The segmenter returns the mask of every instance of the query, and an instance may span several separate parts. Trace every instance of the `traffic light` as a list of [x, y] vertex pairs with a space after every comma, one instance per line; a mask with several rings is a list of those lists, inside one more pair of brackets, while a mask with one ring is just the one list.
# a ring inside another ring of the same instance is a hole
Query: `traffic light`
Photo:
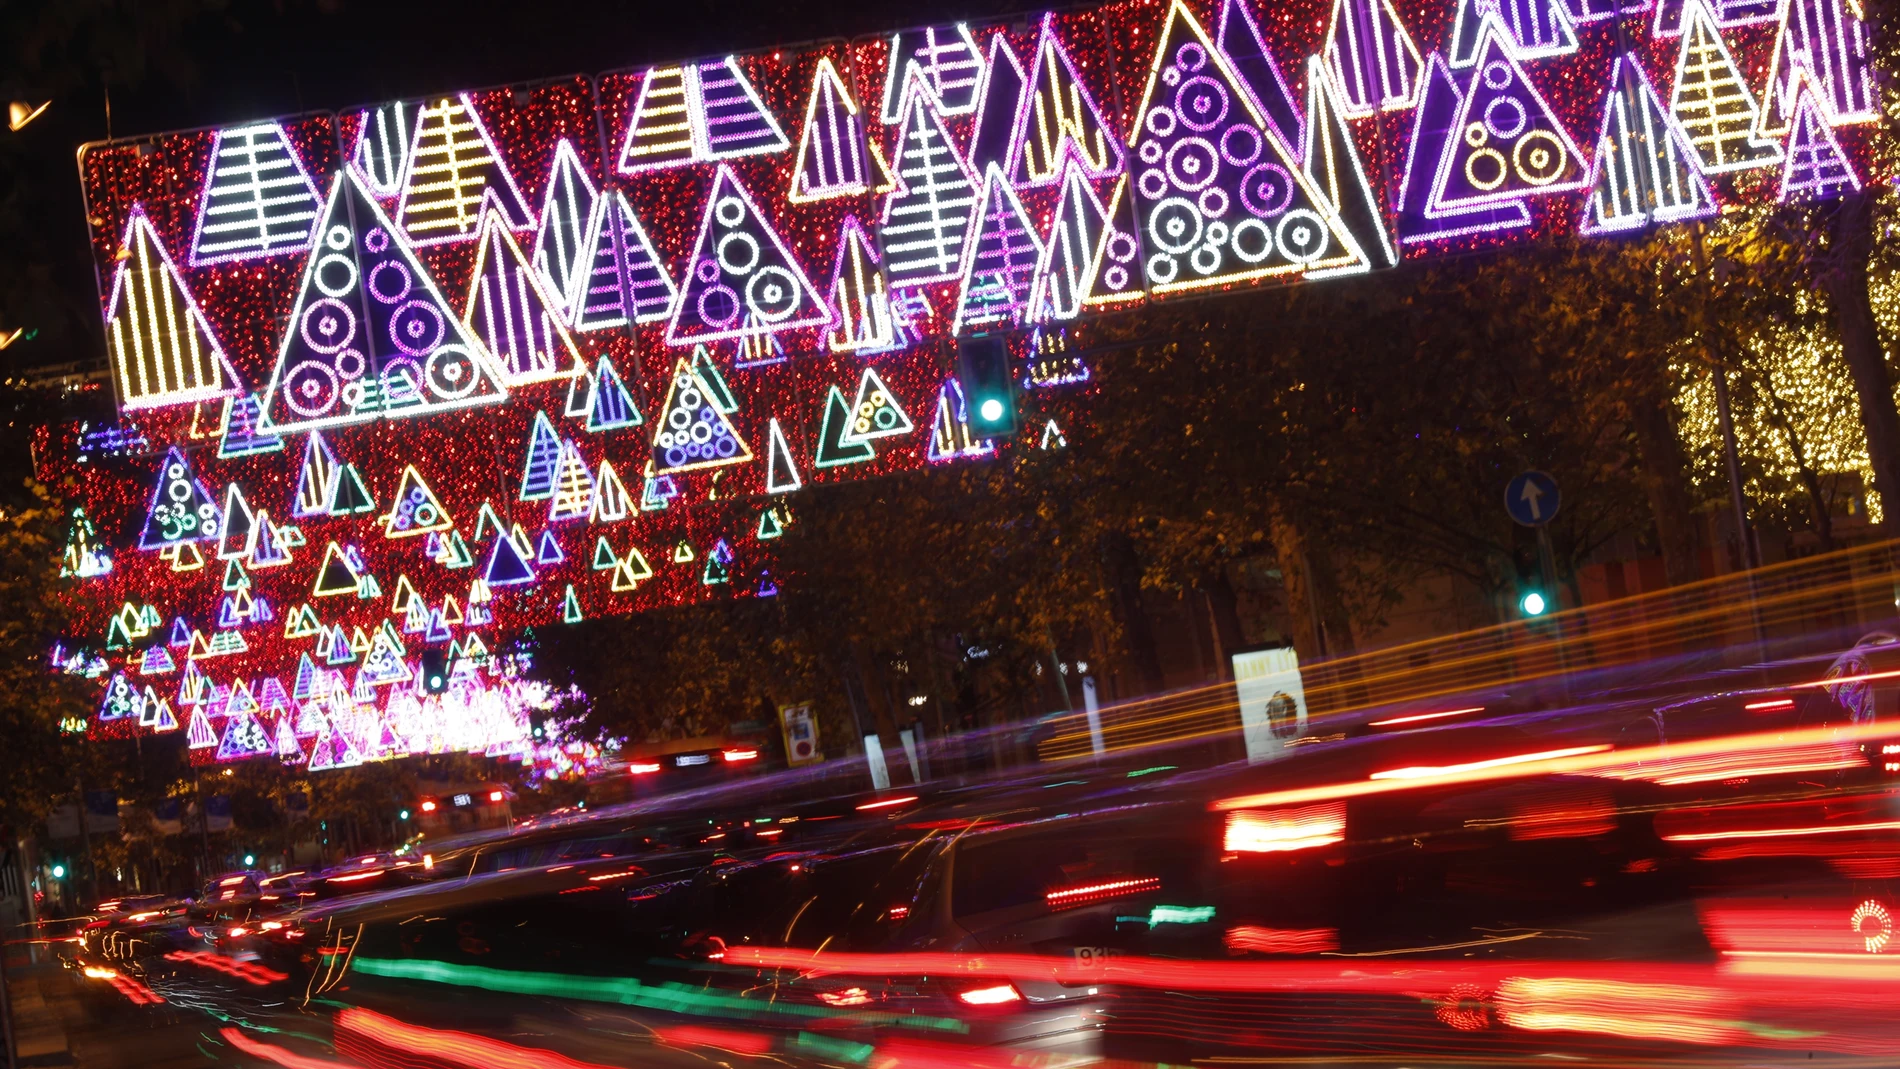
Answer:
[[1512, 563], [1516, 573], [1517, 605], [1522, 616], [1533, 618], [1543, 615], [1550, 606], [1548, 597], [1544, 589], [1544, 575], [1535, 546], [1520, 544], [1513, 548]]
[[959, 339], [958, 376], [968, 408], [967, 415], [970, 432], [976, 438], [1008, 437], [1018, 430], [1015, 384], [1006, 338], [999, 333]]
[[425, 693], [438, 694], [445, 692], [448, 684], [450, 666], [448, 653], [442, 649], [426, 648], [421, 653], [421, 666]]

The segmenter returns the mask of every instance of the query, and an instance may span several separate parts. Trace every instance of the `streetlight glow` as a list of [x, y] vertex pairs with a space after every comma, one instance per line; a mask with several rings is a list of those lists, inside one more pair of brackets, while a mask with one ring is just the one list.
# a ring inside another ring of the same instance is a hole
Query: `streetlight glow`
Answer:
[[34, 105], [26, 101], [15, 100], [8, 104], [8, 123], [10, 130], [17, 132], [46, 111], [50, 104], [50, 100]]

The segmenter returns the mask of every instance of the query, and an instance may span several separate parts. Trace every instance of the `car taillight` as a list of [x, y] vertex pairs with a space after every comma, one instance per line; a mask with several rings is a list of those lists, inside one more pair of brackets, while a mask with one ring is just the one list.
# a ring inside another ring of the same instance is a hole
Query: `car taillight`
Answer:
[[970, 989], [958, 992], [957, 997], [964, 1004], [984, 1006], [1005, 1004], [1022, 1000], [1020, 992], [1011, 984], [1004, 983]]
[[1061, 909], [1159, 889], [1161, 885], [1160, 879], [1155, 877], [1129, 877], [1118, 879], [1100, 881], [1049, 890], [1045, 894], [1045, 900], [1052, 909]]
[[1266, 853], [1298, 851], [1344, 841], [1345, 807], [1343, 802], [1329, 802], [1309, 806], [1274, 810], [1234, 810], [1228, 814], [1223, 841], [1224, 850], [1237, 853]]

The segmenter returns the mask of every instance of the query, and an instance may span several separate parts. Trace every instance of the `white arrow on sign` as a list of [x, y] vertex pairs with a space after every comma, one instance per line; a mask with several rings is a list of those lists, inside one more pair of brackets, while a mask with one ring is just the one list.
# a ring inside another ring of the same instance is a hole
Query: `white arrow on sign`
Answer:
[[1520, 498], [1528, 507], [1533, 521], [1541, 519], [1540, 501], [1545, 492], [1531, 479], [1526, 479], [1520, 494]]

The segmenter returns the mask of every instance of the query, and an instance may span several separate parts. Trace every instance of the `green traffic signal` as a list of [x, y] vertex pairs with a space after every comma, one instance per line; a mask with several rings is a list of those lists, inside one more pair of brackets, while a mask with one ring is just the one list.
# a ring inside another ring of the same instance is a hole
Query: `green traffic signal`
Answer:
[[958, 355], [958, 381], [968, 405], [970, 434], [977, 439], [1007, 437], [1015, 433], [1018, 422], [1011, 357], [1005, 338], [998, 334], [969, 337], [960, 341]]
[[1546, 599], [1542, 593], [1532, 589], [1521, 596], [1520, 603], [1520, 609], [1527, 616], [1534, 617], [1542, 615], [1548, 608]]

